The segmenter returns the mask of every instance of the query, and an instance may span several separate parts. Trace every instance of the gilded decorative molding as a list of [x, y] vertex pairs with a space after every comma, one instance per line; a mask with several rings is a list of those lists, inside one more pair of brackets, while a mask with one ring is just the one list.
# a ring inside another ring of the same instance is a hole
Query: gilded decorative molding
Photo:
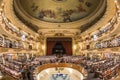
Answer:
[[55, 33], [54, 37], [55, 36], [61, 37], [66, 35], [63, 34], [63, 33]]
[[0, 52], [8, 52], [8, 49], [6, 48], [0, 48]]
[[119, 48], [111, 48], [112, 51], [119, 51]]
[[[68, 29], [72, 28], [76, 29], [74, 28], [79, 28], [80, 30], [80, 25], [84, 24], [89, 23], [95, 19], [95, 17], [98, 17], [104, 9], [105, 8], [106, 0], [100, 0], [100, 5], [97, 6], [99, 6], [97, 10], [95, 11], [94, 12], [93, 14], [92, 14], [88, 17], [85, 19], [84, 18], [82, 22], [81, 20], [79, 21], [72, 22], [68, 24], [69, 23], [65, 24], [67, 23], [61, 23], [61, 27], [59, 28], [63, 29], [64, 28]], [[40, 29], [46, 29], [47, 28], [51, 29], [55, 28], [54, 29], [59, 27], [55, 27], [58, 26], [58, 23], [52, 23], [41, 21], [39, 19], [39, 21], [36, 19], [34, 19], [31, 17], [26, 13], [25, 12], [23, 9], [21, 9], [19, 1], [17, 0], [18, 1], [14, 2], [16, 7], [15, 7], [18, 12], [18, 14], [22, 15], [20, 16], [25, 16], [23, 18], [27, 20], [27, 21], [32, 20], [33, 25], [34, 23], [38, 23], [36, 24], [39, 28], [40, 26]], [[94, 13], [96, 13], [97, 11], [97, 15], [95, 15], [93, 16]], [[19, 12], [20, 8], [22, 11]], [[22, 13], [23, 11], [24, 13], [25, 14]], [[30, 19], [28, 19], [29, 16]], [[89, 17], [89, 21], [88, 19]], [[17, 2], [19, 3], [16, 3]]]

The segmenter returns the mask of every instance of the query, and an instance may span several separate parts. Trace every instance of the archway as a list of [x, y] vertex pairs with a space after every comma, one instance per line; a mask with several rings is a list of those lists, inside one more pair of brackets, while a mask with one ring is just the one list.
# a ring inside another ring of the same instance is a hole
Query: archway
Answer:
[[72, 55], [72, 38], [60, 38], [56, 37], [58, 38], [47, 38], [46, 42], [47, 40], [47, 50], [46, 53], [47, 51], [46, 55], [60, 54], [68, 55]]
[[57, 41], [52, 49], [52, 54], [58, 55], [62, 55], [66, 54], [66, 51], [61, 41], [58, 41], [58, 43]]

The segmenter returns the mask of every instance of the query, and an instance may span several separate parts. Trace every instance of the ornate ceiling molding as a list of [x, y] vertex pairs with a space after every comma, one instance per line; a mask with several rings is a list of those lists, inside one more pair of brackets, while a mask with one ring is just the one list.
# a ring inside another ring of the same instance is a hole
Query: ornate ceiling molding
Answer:
[[53, 0], [51, 1], [60, 2], [64, 2], [68, 0]]
[[96, 23], [93, 25], [92, 26], [91, 28], [90, 28], [86, 31], [81, 34], [81, 36], [83, 36], [93, 32], [101, 28], [102, 27], [103, 27], [115, 16], [116, 12], [116, 7], [114, 3], [114, 0], [107, 0], [107, 6], [106, 11], [102, 18]]
[[15, 16], [13, 5], [13, 0], [8, 0], [10, 1], [4, 0], [2, 1], [4, 2], [2, 2], [4, 7], [2, 7], [3, 11], [4, 12], [7, 19], [9, 19], [10, 22], [15, 26], [21, 29], [22, 30], [23, 30], [28, 33], [31, 33], [33, 35], [37, 35], [37, 33], [36, 33], [25, 25], [24, 23], [20, 21], [16, 15]]
[[[89, 25], [91, 24], [88, 24], [92, 22], [90, 21], [92, 21], [102, 13], [99, 12], [102, 12], [105, 7], [106, 1], [101, 0], [101, 5], [99, 5], [99, 8], [102, 4], [103, 5], [101, 9], [97, 10], [91, 15], [88, 17], [84, 19], [83, 20], [82, 22], [81, 20], [77, 21], [68, 23], [52, 23], [41, 21], [39, 19], [39, 21], [33, 18], [26, 14], [23, 14], [24, 11], [18, 13], [22, 15], [25, 20], [26, 18], [26, 21], [30, 22], [34, 23], [32, 25], [31, 23], [27, 26], [25, 26], [25, 24], [19, 19], [18, 18], [15, 14], [14, 11], [13, 6], [13, 0], [4, 0], [5, 6], [4, 11], [6, 15], [7, 18], [11, 20], [11, 24], [12, 22], [15, 26], [20, 27], [23, 29], [25, 29], [26, 32], [30, 32], [29, 31], [32, 33], [33, 33], [35, 32], [31, 32], [27, 27], [31, 27], [29, 26], [33, 25], [32, 28], [35, 28], [36, 26], [36, 32], [40, 33], [39, 32], [39, 28], [41, 30], [47, 30], [58, 29], [57, 31], [58, 33], [61, 29], [65, 29], [69, 31], [67, 31], [61, 32], [66, 34], [68, 33], [69, 35], [74, 34], [76, 33], [69, 33], [70, 30], [68, 29], [76, 29], [80, 31], [81, 34], [80, 28], [84, 28], [84, 26]], [[103, 19], [101, 19], [93, 26], [91, 26], [95, 28], [94, 30], [102, 25], [103, 25], [108, 22], [109, 18], [110, 20], [111, 18], [114, 14], [115, 10], [114, 11], [114, 6], [113, 2], [115, 1], [107, 0], [107, 11], [105, 13], [104, 17], [101, 18]], [[19, 7], [18, 6], [14, 7], [18, 10], [19, 10]], [[48, 32], [47, 32], [44, 34], [42, 35], [48, 34]], [[19, 0], [14, 0], [14, 1], [18, 1]], [[16, 2], [15, 5], [17, 5]], [[104, 1], [104, 5], [103, 3]], [[104, 24], [101, 24], [102, 23]]]
[[33, 22], [31, 23], [32, 27], [36, 28], [34, 27], [38, 28], [37, 27], [41, 29], [80, 29], [84, 30], [85, 28], [83, 27], [91, 25], [92, 22], [92, 25], [94, 21], [99, 19], [97, 18], [100, 17], [103, 12], [104, 11], [106, 6], [105, 7], [106, 1], [107, 0], [100, 0], [100, 3], [97, 8], [92, 14], [85, 18], [77, 21], [66, 23], [52, 23], [38, 20], [32, 17], [28, 14], [20, 7], [19, 0], [14, 0], [14, 3], [15, 11], [18, 15], [20, 19], [25, 21], [25, 23], [31, 24], [28, 22]]

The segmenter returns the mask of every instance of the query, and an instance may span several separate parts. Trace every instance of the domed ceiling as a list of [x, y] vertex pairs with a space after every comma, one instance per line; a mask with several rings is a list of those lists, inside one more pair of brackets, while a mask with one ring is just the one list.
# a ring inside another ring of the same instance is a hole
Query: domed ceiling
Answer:
[[19, 0], [22, 7], [28, 14], [37, 19], [40, 20], [48, 22], [59, 23], [67, 22], [71, 22], [79, 20], [89, 15], [95, 10], [96, 10], [96, 9], [100, 2], [100, 0]]

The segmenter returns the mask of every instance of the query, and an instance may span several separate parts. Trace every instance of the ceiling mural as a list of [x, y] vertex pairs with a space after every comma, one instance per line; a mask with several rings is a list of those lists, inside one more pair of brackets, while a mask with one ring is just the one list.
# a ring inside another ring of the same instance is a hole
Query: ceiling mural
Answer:
[[22, 7], [27, 13], [35, 18], [40, 20], [49, 22], [58, 23], [71, 22], [79, 20], [89, 15], [95, 10], [96, 10], [96, 9], [100, 2], [100, 0], [19, 0]]

